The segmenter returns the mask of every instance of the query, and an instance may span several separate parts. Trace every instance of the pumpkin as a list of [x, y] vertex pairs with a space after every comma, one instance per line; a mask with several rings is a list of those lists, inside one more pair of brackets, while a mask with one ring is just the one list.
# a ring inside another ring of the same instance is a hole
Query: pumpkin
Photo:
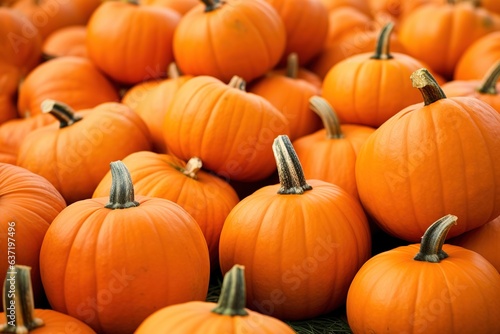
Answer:
[[293, 141], [293, 145], [300, 161], [305, 175], [313, 179], [318, 179], [338, 185], [354, 197], [358, 198], [355, 174], [355, 164], [357, 154], [368, 137], [373, 133], [375, 129], [367, 126], [351, 124], [340, 124], [337, 115], [331, 106], [325, 99], [318, 96], [313, 96], [308, 100], [312, 110], [322, 119], [324, 128], [313, 133]]
[[422, 61], [428, 65], [430, 69], [442, 76], [448, 81], [452, 78], [457, 64], [464, 51], [475, 41], [483, 36], [500, 29], [500, 17], [482, 8], [474, 6], [470, 1], [455, 3], [451, 0], [444, 4], [431, 4], [417, 8], [405, 17], [400, 23], [398, 31], [398, 36], [409, 55]]
[[223, 226], [219, 246], [221, 272], [225, 273], [236, 264], [244, 265], [247, 285], [247, 306], [251, 309], [280, 319], [293, 320], [309, 319], [329, 312], [344, 304], [350, 282], [361, 265], [369, 258], [371, 241], [368, 223], [362, 207], [357, 200], [340, 187], [320, 180], [306, 180], [290, 140], [286, 135], [280, 135], [275, 140], [272, 146], [278, 168], [280, 183], [275, 185], [263, 187], [239, 202], [228, 215]]
[[498, 241], [500, 237], [500, 216], [476, 229], [466, 232], [457, 237], [450, 239], [448, 243], [469, 249], [478, 253], [491, 263], [497, 270], [500, 274], [500, 254], [498, 251]]
[[[313, 85], [319, 89], [321, 89], [322, 83], [322, 79], [315, 73], [311, 71], [304, 66], [300, 66], [298, 62], [298, 57], [296, 53], [292, 53], [288, 55], [287, 62], [286, 66], [279, 66], [270, 71], [265, 74], [265, 76], [280, 75], [294, 78], [303, 80]], [[249, 84], [251, 88], [258, 79]]]
[[286, 41], [286, 30], [282, 19], [275, 9], [264, 0], [251, 1], [241, 0], [202, 0], [203, 4], [201, 3], [184, 15], [178, 25], [174, 35], [173, 44], [174, 57], [182, 73], [196, 76], [201, 75], [213, 76], [226, 83], [236, 75], [248, 82], [264, 74], [276, 66], [284, 54]]
[[441, 86], [442, 89], [445, 94], [450, 97], [457, 96], [473, 96], [489, 104], [500, 113], [500, 96], [498, 92], [497, 85], [500, 89], [500, 84], [497, 84], [500, 74], [500, 61], [499, 61], [493, 65], [482, 80], [453, 80], [446, 83]]
[[46, 99], [53, 99], [63, 101], [78, 110], [80, 109], [91, 108], [105, 102], [119, 101], [119, 97], [117, 89], [97, 68], [89, 59], [73, 56], [65, 56], [50, 60], [38, 66], [25, 78], [20, 86], [17, 104], [19, 116], [24, 117], [32, 116], [41, 113], [41, 103]]
[[[169, 305], [196, 300], [204, 300], [207, 293], [210, 273], [208, 248], [203, 233], [193, 217], [177, 204], [165, 199], [142, 196], [135, 198], [133, 184], [126, 166], [120, 160], [110, 164], [113, 180], [109, 196], [79, 201], [70, 205], [55, 218], [47, 231], [40, 253], [40, 265], [43, 284], [52, 309], [80, 319], [100, 333], [132, 333], [146, 317], [157, 310]], [[132, 303], [130, 297], [135, 296]]]
[[3, 300], [5, 312], [0, 312], [0, 332], [5, 333], [25, 333], [36, 332], [36, 334], [71, 333], [90, 334], [95, 334], [96, 332], [79, 320], [62, 313], [48, 309], [34, 309], [33, 292], [30, 275], [31, 267], [22, 265], [13, 265], [7, 272], [3, 288]]
[[[164, 198], [172, 201], [178, 204], [191, 214], [201, 228], [208, 245], [212, 269], [218, 267], [218, 249], [220, 232], [225, 219], [233, 207], [238, 203], [239, 199], [236, 193], [228, 183], [214, 175], [202, 170], [202, 161], [198, 158], [194, 157], [185, 162], [173, 156], [165, 154], [158, 154], [146, 151], [132, 153], [121, 161], [127, 166], [134, 184], [135, 194], [145, 196]], [[94, 190], [93, 197], [102, 197], [109, 193], [110, 186], [112, 182], [112, 176], [109, 171]]]
[[7, 121], [18, 117], [16, 102], [17, 102], [18, 85], [22, 79], [22, 74], [18, 68], [10, 64], [5, 63], [0, 61], [0, 125]]
[[301, 0], [299, 4], [296, 0], [265, 0], [274, 7], [282, 19], [286, 32], [286, 43], [284, 52], [281, 59], [281, 63], [285, 64], [287, 60], [287, 56], [292, 53], [297, 53], [300, 66], [306, 64], [316, 55], [320, 52], [326, 39], [328, 33], [329, 21], [327, 8], [321, 0]]
[[95, 188], [107, 172], [111, 161], [123, 158], [133, 152], [151, 149], [150, 135], [146, 126], [142, 119], [126, 106], [115, 102], [103, 103], [91, 109], [86, 109], [76, 112], [67, 105], [58, 101], [46, 100], [42, 105], [43, 112], [52, 114], [59, 121], [37, 129], [26, 135], [19, 148], [17, 164], [33, 172], [43, 176], [53, 184], [63, 196], [68, 204], [73, 202], [91, 197]]
[[447, 97], [427, 69], [419, 69], [412, 74], [411, 82], [422, 94], [424, 102], [408, 106], [379, 127], [367, 140], [358, 154], [356, 164], [356, 180], [361, 201], [368, 214], [374, 218], [382, 229], [394, 236], [410, 242], [418, 242], [431, 222], [451, 211], [461, 220], [461, 224], [449, 233], [450, 238], [481, 226], [500, 215], [500, 188], [493, 186], [500, 183], [500, 114], [488, 104], [473, 97]]
[[167, 67], [173, 60], [172, 40], [174, 32], [180, 20], [180, 13], [165, 7], [157, 7], [141, 5], [135, 0], [111, 1], [103, 2], [93, 13], [87, 25], [87, 50], [89, 58], [94, 62], [96, 66], [114, 80], [124, 84], [134, 84], [151, 79], [163, 77], [166, 73]]
[[[31, 266], [35, 302], [37, 305], [42, 302], [44, 298], [39, 269], [39, 252], [45, 233], [52, 221], [66, 206], [64, 199], [56, 189], [44, 178], [18, 166], [6, 163], [0, 163], [0, 246], [2, 250], [0, 258], [0, 272], [5, 273], [10, 265], [19, 264]], [[3, 282], [4, 275], [0, 278]]]
[[245, 81], [236, 76], [230, 83], [226, 84], [215, 77], [205, 76], [197, 76], [184, 83], [175, 94], [166, 112], [163, 125], [163, 131], [166, 145], [169, 152], [181, 159], [186, 160], [194, 156], [201, 159], [206, 169], [214, 172], [227, 180], [254, 181], [263, 179], [272, 174], [276, 167], [272, 165], [273, 155], [270, 145], [276, 136], [283, 133], [288, 134], [290, 130], [288, 122], [284, 115], [266, 99], [258, 95], [246, 92], [245, 87]]
[[183, 15], [185, 14], [194, 7], [199, 4], [199, 0], [143, 0], [142, 3], [146, 5], [159, 6], [163, 6], [167, 7], [176, 11], [180, 14]]
[[371, 15], [369, 6], [367, 1], [365, 0], [321, 0], [327, 9], [329, 11], [344, 7], [352, 7], [362, 12], [367, 15]]
[[[349, 289], [346, 306], [348, 321], [353, 333], [451, 333], [456, 332], [486, 334], [499, 332], [500, 308], [497, 307], [500, 296], [500, 276], [494, 267], [485, 259], [477, 253], [458, 246], [444, 244], [448, 230], [456, 223], [457, 217], [453, 215], [445, 215], [429, 226], [422, 238], [421, 243], [402, 246], [379, 254], [373, 257], [364, 264], [354, 278]], [[407, 217], [401, 216], [402, 221]]]
[[481, 80], [487, 73], [490, 68], [497, 62], [500, 57], [500, 31], [498, 32], [491, 32], [478, 39], [467, 48], [460, 57], [455, 69], [453, 80]]
[[160, 331], [173, 334], [219, 333], [238, 334], [250, 333], [261, 334], [269, 333], [278, 334], [294, 334], [294, 330], [282, 321], [245, 308], [246, 296], [244, 266], [236, 265], [225, 274], [218, 303], [196, 301], [170, 306], [162, 309], [149, 316], [133, 334], [146, 334]]
[[315, 113], [310, 110], [308, 101], [310, 97], [321, 94], [321, 89], [306, 80], [300, 79], [297, 76], [299, 66], [297, 54], [292, 53], [288, 58], [288, 66], [290, 70], [284, 75], [268, 75], [254, 81], [248, 91], [252, 93], [263, 97], [267, 100], [285, 115], [289, 123], [290, 129], [289, 137], [292, 140], [314, 132], [320, 128], [321, 120]]
[[327, 73], [323, 81], [323, 86], [321, 96], [328, 101], [336, 112], [341, 122], [377, 127], [405, 107], [420, 101], [421, 97], [418, 91], [413, 88], [408, 78], [414, 71], [423, 66], [418, 60], [405, 54], [389, 52], [390, 35], [394, 26], [391, 22], [382, 29], [374, 53], [364, 53], [350, 57], [334, 65]]
[[25, 16], [9, 7], [0, 7], [0, 49], [3, 51], [0, 55], [0, 61], [17, 67], [23, 75], [27, 74], [41, 62], [41, 56], [42, 38], [34, 25]]
[[374, 23], [372, 17], [353, 6], [344, 6], [329, 11], [329, 28], [324, 47], [330, 47], [336, 44], [345, 36], [369, 29], [371, 30]]
[[58, 29], [51, 34], [43, 41], [42, 50], [43, 56], [46, 60], [62, 56], [72, 56], [87, 57], [86, 42], [87, 29], [85, 25], [74, 25]]

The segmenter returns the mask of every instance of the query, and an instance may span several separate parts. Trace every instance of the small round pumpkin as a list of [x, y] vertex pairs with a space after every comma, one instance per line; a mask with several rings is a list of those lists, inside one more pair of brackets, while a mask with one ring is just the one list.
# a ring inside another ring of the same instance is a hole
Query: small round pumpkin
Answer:
[[[498, 333], [500, 329], [499, 323], [500, 311], [497, 304], [500, 297], [500, 276], [496, 270], [486, 259], [475, 252], [457, 246], [444, 244], [448, 231], [458, 218], [452, 215], [445, 215], [429, 226], [419, 243], [403, 246], [378, 254], [366, 262], [357, 273], [350, 286], [346, 302], [347, 319], [354, 334], [375, 333], [427, 333], [431, 334], [459, 332], [485, 334]], [[403, 221], [406, 216], [400, 216]]]
[[246, 294], [244, 271], [244, 267], [236, 264], [224, 277], [218, 303], [208, 302], [190, 302], [166, 307], [154, 313], [145, 320], [133, 334], [147, 334], [160, 331], [171, 334], [198, 334], [216, 333], [239, 334], [251, 333], [258, 334], [294, 334], [294, 330], [282, 321], [245, 308]]
[[72, 56], [87, 57], [86, 39], [87, 33], [87, 29], [86, 25], [73, 25], [67, 27], [61, 28], [50, 34], [43, 42], [42, 48], [43, 58], [47, 60], [57, 57], [64, 56]]
[[460, 57], [455, 69], [453, 79], [456, 80], [481, 80], [486, 75], [488, 71], [500, 58], [500, 31], [496, 31], [487, 34], [473, 42], [463, 53]]
[[[120, 160], [111, 163], [113, 183], [108, 197], [104, 197], [82, 200], [70, 205], [55, 218], [46, 233], [40, 253], [40, 264], [42, 281], [52, 309], [77, 318], [86, 323], [99, 333], [132, 333], [147, 316], [168, 305], [205, 299], [208, 289], [210, 269], [208, 248], [202, 231], [192, 216], [176, 203], [165, 199], [142, 196], [135, 198], [133, 185], [126, 167]], [[136, 297], [131, 303], [131, 295]]]

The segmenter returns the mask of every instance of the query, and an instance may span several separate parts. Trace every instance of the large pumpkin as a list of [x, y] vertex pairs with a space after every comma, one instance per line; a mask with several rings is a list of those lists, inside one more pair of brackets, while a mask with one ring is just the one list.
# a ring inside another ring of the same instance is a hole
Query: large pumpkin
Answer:
[[500, 181], [500, 114], [488, 104], [472, 97], [446, 97], [439, 86], [426, 69], [420, 69], [412, 75], [413, 85], [421, 91], [424, 102], [407, 107], [387, 121], [370, 136], [359, 152], [356, 165], [356, 179], [360, 198], [366, 210], [379, 224], [382, 228], [394, 236], [412, 242], [418, 242], [430, 223], [452, 211], [462, 223], [450, 232], [451, 237], [481, 226], [500, 215]]
[[[485, 259], [477, 253], [458, 246], [444, 244], [447, 232], [457, 219], [452, 215], [446, 215], [438, 220], [428, 228], [419, 244], [403, 246], [381, 253], [373, 257], [364, 264], [354, 278], [349, 289], [346, 308], [349, 324], [354, 334], [377, 333], [426, 333], [430, 334], [451, 333], [467, 333], [488, 334], [500, 332], [500, 309], [497, 304], [500, 297], [500, 276], [494, 267]], [[401, 216], [402, 221], [407, 217]]]
[[310, 179], [306, 181], [293, 147], [287, 136], [280, 135], [276, 138], [273, 144], [281, 184], [263, 187], [239, 202], [230, 213], [225, 222], [221, 233], [219, 253], [221, 269], [224, 274], [236, 264], [244, 265], [247, 284], [247, 306], [252, 309], [282, 319], [295, 320], [312, 318], [331, 311], [344, 304], [349, 284], [359, 268], [370, 257], [371, 243], [369, 229], [366, 217], [358, 201], [338, 186], [319, 180]]
[[270, 175], [277, 168], [273, 163], [273, 156], [271, 145], [274, 138], [280, 134], [289, 134], [289, 124], [284, 115], [263, 97], [245, 91], [245, 82], [236, 76], [229, 85], [211, 76], [197, 76], [184, 83], [176, 93], [165, 115], [163, 130], [166, 145], [169, 152], [182, 159], [187, 160], [194, 156], [199, 157], [203, 162], [205, 168], [214, 172], [229, 180], [253, 181], [262, 179]]
[[142, 196], [135, 198], [133, 186], [127, 168], [121, 161], [111, 163], [113, 182], [109, 196], [79, 201], [69, 206], [56, 217], [47, 231], [40, 253], [40, 265], [43, 284], [52, 309], [85, 321], [98, 333], [132, 333], [145, 318], [158, 309], [173, 304], [204, 299], [207, 294], [210, 270], [208, 249], [202, 232], [193, 217], [178, 205], [165, 199]]
[[235, 74], [248, 82], [264, 74], [275, 66], [284, 54], [286, 39], [286, 32], [283, 21], [275, 9], [264, 0], [249, 1], [245, 0], [202, 0], [203, 3], [196, 6], [183, 16], [174, 34], [173, 49], [176, 62], [183, 73], [194, 75], [207, 75], [215, 77], [227, 83]]

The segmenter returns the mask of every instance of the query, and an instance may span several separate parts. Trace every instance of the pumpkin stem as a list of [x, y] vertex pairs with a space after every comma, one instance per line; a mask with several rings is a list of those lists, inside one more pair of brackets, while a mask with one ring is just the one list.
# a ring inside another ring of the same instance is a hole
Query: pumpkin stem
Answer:
[[449, 256], [442, 249], [444, 243], [448, 232], [452, 225], [456, 225], [457, 217], [449, 214], [434, 222], [426, 231], [422, 239], [419, 251], [414, 258], [414, 260], [435, 263], [439, 263], [443, 259], [447, 258]]
[[139, 206], [138, 202], [134, 200], [134, 189], [130, 174], [125, 164], [121, 161], [115, 161], [110, 163], [110, 166], [112, 178], [112, 183], [111, 185], [109, 202], [105, 206], [106, 208], [115, 209], [122, 209]]
[[75, 114], [74, 110], [66, 104], [62, 102], [49, 99], [45, 99], [41, 104], [41, 111], [44, 113], [49, 113], [59, 120], [60, 124], [60, 128], [63, 128], [69, 126], [78, 121], [82, 119], [82, 117]]
[[483, 94], [487, 94], [496, 95], [497, 93], [496, 84], [500, 77], [500, 61], [497, 61], [490, 69], [486, 74], [481, 85], [478, 89], [478, 93], [479, 92]]
[[179, 68], [175, 62], [171, 62], [168, 67], [167, 71], [167, 75], [169, 79], [176, 79], [180, 77], [181, 76], [181, 72]]
[[311, 109], [321, 118], [323, 125], [326, 131], [327, 137], [329, 139], [336, 139], [343, 138], [343, 134], [341, 130], [340, 122], [332, 106], [328, 102], [327, 100], [319, 96], [312, 96], [309, 100], [309, 104]]
[[413, 87], [418, 88], [423, 96], [424, 101], [424, 105], [426, 106], [439, 100], [447, 97], [439, 85], [434, 78], [427, 69], [421, 68], [412, 73], [410, 77]]
[[297, 78], [298, 74], [299, 67], [298, 54], [294, 52], [291, 52], [287, 58], [287, 64], [285, 74], [287, 77], [295, 79]]
[[394, 23], [389, 21], [382, 29], [378, 37], [376, 45], [375, 52], [370, 58], [372, 59], [383, 60], [391, 59], [394, 57], [390, 53], [389, 49], [390, 45], [390, 37], [394, 27]]
[[192, 157], [194, 158], [189, 159], [185, 166], [186, 167], [181, 169], [182, 173], [187, 176], [194, 179], [197, 179], [197, 175], [198, 171], [202, 168], [202, 163], [201, 159], [197, 157]]
[[219, 0], [200, 0], [206, 5], [205, 12], [209, 12], [217, 9], [221, 7], [222, 5], [221, 1]]
[[0, 333], [27, 333], [32, 330], [44, 325], [43, 319], [34, 318], [34, 306], [33, 295], [30, 272], [31, 268], [27, 266], [19, 265], [9, 266], [4, 284], [3, 291], [3, 307], [6, 318], [6, 324], [0, 324]]
[[277, 194], [301, 194], [313, 188], [306, 182], [300, 162], [291, 142], [287, 135], [279, 135], [274, 141], [272, 147], [277, 166], [279, 178], [281, 186]]
[[133, 5], [137, 5], [141, 4], [139, 2], [139, 0], [122, 0], [122, 2], [127, 3]]
[[213, 312], [220, 315], [239, 316], [245, 316], [249, 313], [245, 310], [246, 296], [246, 292], [244, 272], [244, 266], [240, 265], [234, 265], [225, 275], [222, 283], [221, 292], [217, 305], [212, 311]]
[[245, 89], [246, 91], [246, 81], [242, 78], [238, 76], [234, 75], [229, 82], [228, 85], [229, 86], [233, 88], [239, 89], [244, 91]]

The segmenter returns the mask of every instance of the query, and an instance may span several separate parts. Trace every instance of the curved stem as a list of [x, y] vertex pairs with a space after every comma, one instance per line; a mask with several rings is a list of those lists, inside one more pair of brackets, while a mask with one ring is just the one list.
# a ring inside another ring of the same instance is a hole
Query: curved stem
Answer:
[[5, 324], [0, 324], [0, 333], [27, 333], [32, 330], [44, 325], [43, 320], [34, 317], [34, 307], [33, 294], [31, 282], [30, 267], [21, 265], [15, 265], [8, 268], [4, 283], [3, 292], [3, 305], [6, 322]]
[[321, 118], [323, 125], [326, 131], [327, 137], [329, 139], [336, 139], [343, 138], [343, 134], [341, 130], [340, 122], [335, 112], [332, 107], [327, 100], [319, 96], [312, 96], [309, 100], [309, 104], [311, 109]]
[[220, 0], [200, 0], [206, 5], [205, 12], [209, 12], [217, 9], [222, 6], [222, 4]]
[[296, 79], [298, 75], [299, 67], [298, 54], [294, 52], [291, 52], [287, 58], [287, 64], [286, 68], [285, 75], [290, 78]]
[[434, 78], [427, 69], [421, 68], [412, 73], [410, 77], [413, 87], [418, 88], [423, 96], [424, 101], [424, 105], [428, 105], [442, 99], [447, 98], [445, 94], [439, 85]]
[[246, 91], [246, 81], [242, 78], [238, 76], [234, 75], [229, 82], [228, 85], [229, 86], [233, 88], [239, 89], [244, 91], [245, 89]]
[[187, 161], [185, 168], [182, 168], [181, 171], [183, 174], [191, 178], [196, 179], [197, 179], [197, 175], [198, 171], [202, 168], [202, 163], [201, 159], [197, 157], [192, 158]]
[[122, 209], [139, 206], [139, 204], [134, 198], [134, 189], [130, 174], [125, 164], [121, 161], [115, 161], [110, 163], [110, 167], [112, 176], [112, 182], [110, 192], [109, 202], [105, 206], [106, 208], [115, 209]]
[[274, 139], [272, 147], [277, 166], [278, 173], [281, 186], [277, 194], [301, 194], [313, 188], [306, 182], [300, 162], [289, 138], [287, 135], [281, 135]]
[[75, 114], [74, 110], [66, 104], [62, 102], [50, 99], [45, 99], [41, 104], [41, 111], [44, 113], [49, 113], [59, 120], [60, 124], [60, 129], [71, 125], [76, 122], [81, 120], [82, 117]]
[[382, 29], [378, 37], [376, 45], [375, 52], [370, 58], [372, 59], [383, 60], [391, 59], [394, 57], [390, 53], [389, 49], [390, 45], [390, 39], [394, 26], [394, 22], [388, 22]]
[[216, 307], [211, 311], [221, 315], [237, 316], [235, 315], [244, 316], [249, 314], [245, 309], [246, 297], [246, 292], [244, 272], [244, 266], [238, 265], [234, 265], [225, 275], [223, 281], [220, 296]]
[[500, 61], [499, 61], [494, 64], [486, 74], [480, 87], [478, 88], [478, 92], [482, 93], [483, 94], [487, 94], [496, 95], [497, 93], [496, 85], [500, 77]]
[[456, 225], [457, 217], [449, 214], [435, 221], [426, 231], [422, 239], [419, 252], [414, 258], [414, 260], [435, 263], [439, 263], [443, 259], [448, 257], [448, 254], [443, 251], [442, 248], [448, 232], [452, 225]]

